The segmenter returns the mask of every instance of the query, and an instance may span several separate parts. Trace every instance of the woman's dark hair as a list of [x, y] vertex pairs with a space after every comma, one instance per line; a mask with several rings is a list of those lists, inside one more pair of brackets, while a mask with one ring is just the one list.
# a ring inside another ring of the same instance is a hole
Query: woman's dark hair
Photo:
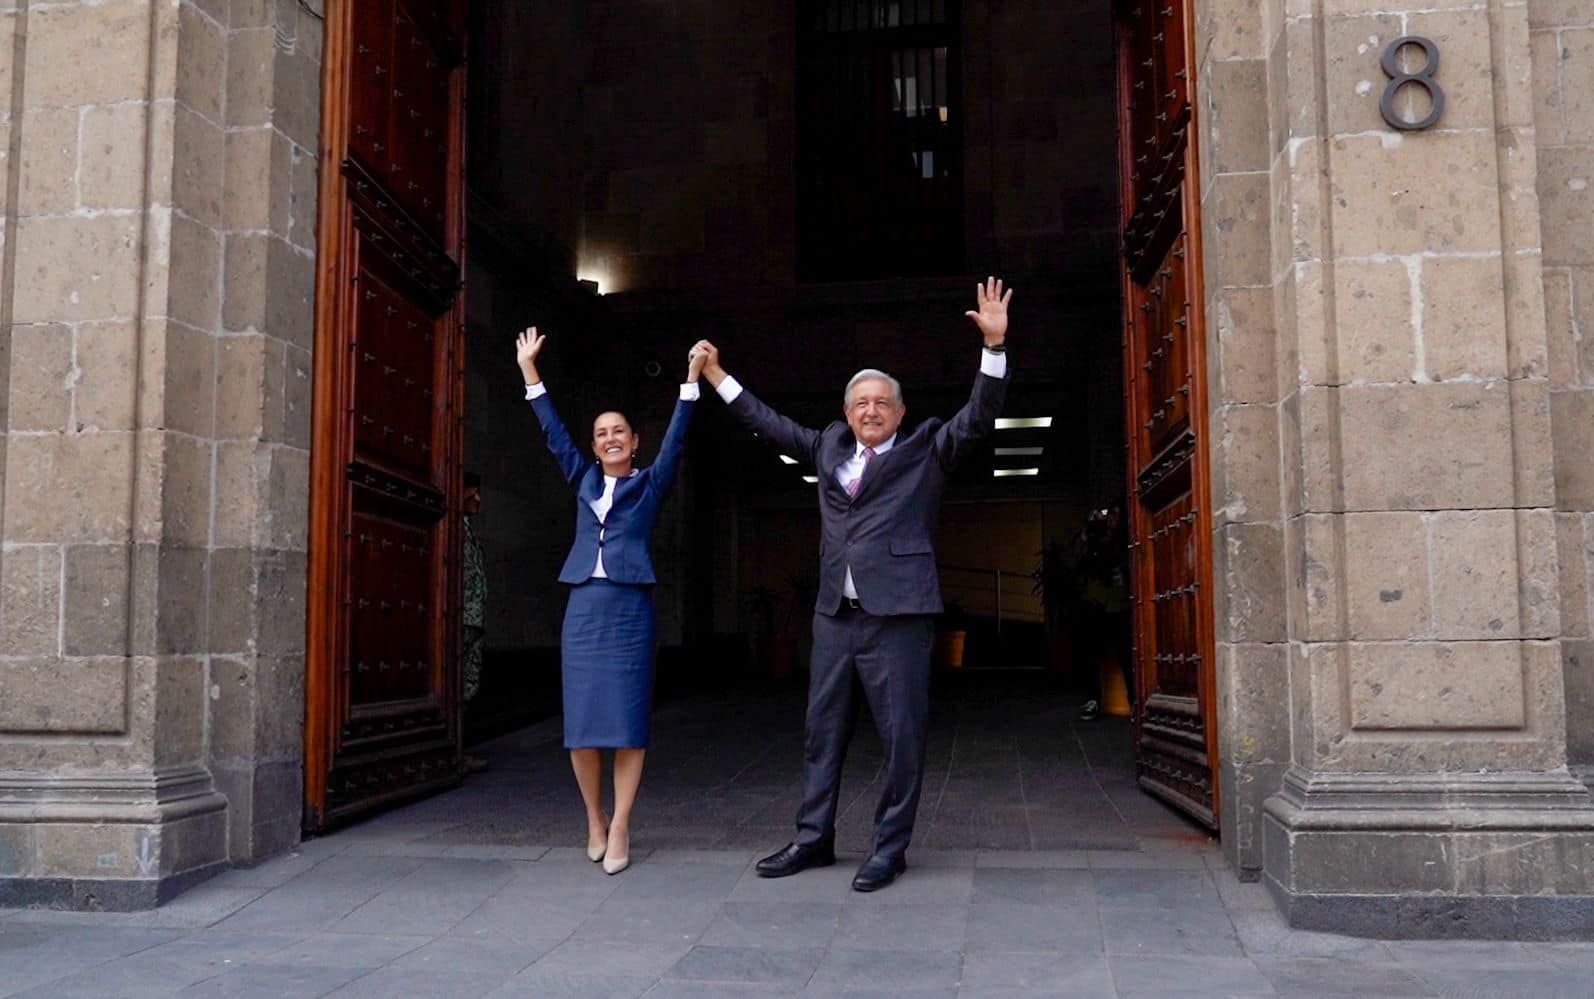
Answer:
[[628, 428], [635, 432], [635, 426], [626, 413], [620, 410], [610, 408], [601, 410], [595, 414], [591, 422], [595, 424], [598, 418], [605, 414], [612, 413], [620, 416]]

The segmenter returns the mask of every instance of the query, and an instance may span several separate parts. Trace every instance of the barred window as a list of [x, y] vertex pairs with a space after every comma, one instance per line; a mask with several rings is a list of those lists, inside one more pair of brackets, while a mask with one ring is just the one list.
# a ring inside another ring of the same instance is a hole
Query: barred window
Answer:
[[798, 51], [798, 273], [801, 280], [863, 279], [957, 272], [962, 264], [962, 201], [959, 12], [958, 0], [800, 0]]

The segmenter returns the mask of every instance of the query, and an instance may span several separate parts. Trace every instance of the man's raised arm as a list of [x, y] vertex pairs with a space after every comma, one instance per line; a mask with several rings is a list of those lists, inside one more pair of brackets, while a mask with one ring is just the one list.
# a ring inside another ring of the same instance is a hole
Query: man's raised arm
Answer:
[[936, 453], [945, 467], [952, 468], [991, 432], [1004, 400], [1007, 384], [1006, 336], [1008, 324], [1008, 304], [1012, 296], [1011, 288], [1004, 291], [1002, 281], [989, 276], [985, 282], [977, 286], [977, 309], [966, 312], [982, 333], [984, 345], [981, 356], [980, 375], [976, 380], [972, 397], [937, 433], [935, 441]]
[[816, 466], [816, 455], [820, 436], [819, 432], [803, 426], [773, 410], [744, 389], [739, 382], [721, 366], [718, 348], [706, 340], [700, 340], [694, 348], [708, 353], [702, 375], [730, 407], [733, 414], [746, 426], [757, 434], [770, 440], [786, 455], [811, 468]]

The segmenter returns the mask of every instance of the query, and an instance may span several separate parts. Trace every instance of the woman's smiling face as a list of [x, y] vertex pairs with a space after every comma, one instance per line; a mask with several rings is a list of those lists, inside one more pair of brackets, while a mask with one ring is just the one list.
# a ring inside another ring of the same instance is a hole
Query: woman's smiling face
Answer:
[[624, 415], [618, 412], [606, 412], [599, 415], [594, 422], [592, 444], [593, 452], [608, 474], [614, 474], [618, 471], [629, 472], [629, 468], [639, 445], [639, 439], [632, 429]]

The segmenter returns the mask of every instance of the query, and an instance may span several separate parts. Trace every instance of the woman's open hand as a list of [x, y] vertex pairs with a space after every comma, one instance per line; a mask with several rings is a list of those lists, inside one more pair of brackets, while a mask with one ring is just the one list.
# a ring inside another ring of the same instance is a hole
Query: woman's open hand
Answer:
[[516, 360], [523, 374], [526, 384], [531, 385], [541, 381], [536, 368], [536, 360], [547, 338], [537, 333], [537, 328], [533, 326], [519, 333], [516, 343]]

